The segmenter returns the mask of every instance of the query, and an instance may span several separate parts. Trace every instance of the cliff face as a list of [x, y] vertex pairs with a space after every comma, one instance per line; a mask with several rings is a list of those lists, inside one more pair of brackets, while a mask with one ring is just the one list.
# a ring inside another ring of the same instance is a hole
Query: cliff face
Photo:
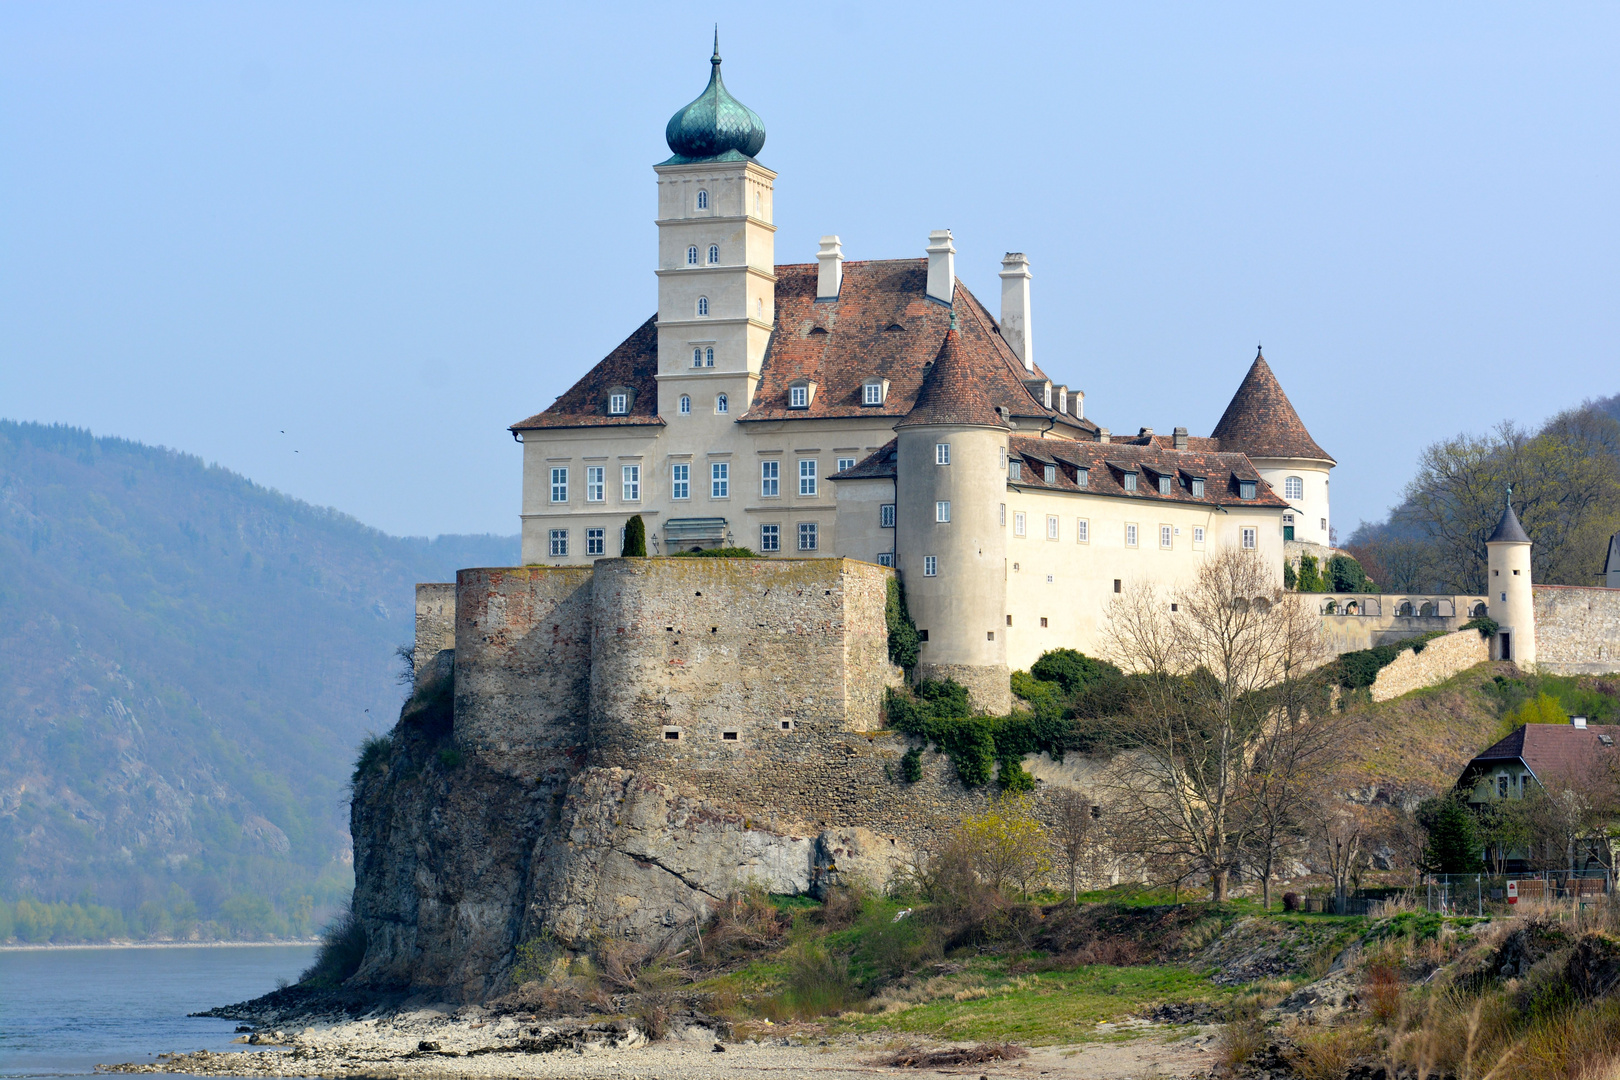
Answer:
[[898, 779], [903, 739], [878, 727], [882, 687], [899, 679], [886, 657], [883, 602], [889, 570], [850, 561], [612, 560], [590, 570], [463, 571], [457, 584], [455, 648], [426, 665], [388, 745], [356, 778], [352, 811], [356, 881], [354, 908], [369, 933], [366, 960], [349, 985], [428, 992], [454, 1000], [477, 1000], [504, 989], [517, 946], [545, 932], [576, 948], [602, 936], [652, 941], [691, 931], [726, 894], [753, 882], [775, 893], [804, 893], [845, 875], [884, 885], [937, 824], [957, 818], [984, 797], [956, 784], [944, 759], [930, 756], [922, 781], [908, 785]]

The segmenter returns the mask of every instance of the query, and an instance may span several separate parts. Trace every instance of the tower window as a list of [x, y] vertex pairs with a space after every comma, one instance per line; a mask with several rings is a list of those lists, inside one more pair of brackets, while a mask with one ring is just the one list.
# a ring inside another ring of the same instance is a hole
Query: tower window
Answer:
[[703, 366], [703, 351], [701, 346], [693, 349], [692, 366], [695, 368]]
[[605, 466], [586, 466], [586, 502], [605, 502]]
[[722, 392], [716, 396], [715, 412], [723, 414], [728, 412], [728, 396]]
[[720, 250], [718, 245], [710, 245], [708, 249], [708, 258], [707, 260], [710, 265], [717, 265], [720, 261]]
[[622, 496], [623, 501], [639, 501], [640, 495], [640, 465], [626, 465], [621, 468]]
[[566, 529], [551, 529], [549, 533], [549, 545], [550, 555], [554, 557], [566, 557], [568, 553], [568, 534]]
[[707, 209], [709, 205], [709, 196], [707, 190], [698, 190], [696, 198], [696, 205], [698, 210]]
[[568, 499], [568, 469], [564, 467], [555, 467], [550, 470], [551, 481], [550, 502], [555, 503], [566, 503]]
[[729, 463], [723, 462], [716, 462], [711, 464], [711, 498], [729, 498]]
[[936, 465], [950, 465], [950, 443], [937, 443], [935, 449], [935, 461]]
[[924, 557], [924, 576], [932, 577], [937, 575], [937, 556], [929, 555]]
[[1285, 480], [1285, 498], [1289, 500], [1300, 500], [1304, 499], [1303, 478], [1296, 476], [1287, 476]]
[[621, 393], [611, 394], [609, 401], [609, 413], [612, 415], [623, 415], [627, 413], [628, 395]]
[[807, 523], [800, 523], [797, 528], [798, 538], [798, 551], [815, 551], [818, 547], [818, 527], [816, 523], [811, 522]]
[[773, 460], [761, 461], [761, 497], [779, 497], [779, 474], [780, 462]]
[[935, 519], [937, 523], [949, 523], [950, 519], [950, 501], [936, 501], [936, 517]]
[[780, 550], [780, 525], [767, 524], [760, 527], [760, 551], [765, 552], [775, 552]]
[[705, 296], [698, 298], [697, 305], [697, 315], [705, 317], [709, 315], [709, 299]]
[[678, 463], [671, 466], [671, 498], [677, 500], [684, 500], [690, 498], [690, 464]]
[[681, 415], [688, 415], [691, 411], [691, 400], [689, 395], [681, 395], [679, 399], [678, 410]]
[[687, 258], [688, 265], [698, 265], [699, 261], [699, 251], [697, 246], [693, 245], [688, 247]]
[[704, 367], [713, 367], [715, 359], [714, 347], [710, 346], [704, 350]]
[[800, 459], [799, 464], [799, 495], [804, 496], [817, 496], [817, 462], [813, 459]]

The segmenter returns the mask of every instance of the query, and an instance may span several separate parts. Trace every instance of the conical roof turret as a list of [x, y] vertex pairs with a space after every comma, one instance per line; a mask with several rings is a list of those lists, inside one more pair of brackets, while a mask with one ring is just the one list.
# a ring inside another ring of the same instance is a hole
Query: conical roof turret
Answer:
[[1313, 440], [1261, 353], [1258, 349], [1254, 362], [1212, 433], [1223, 451], [1239, 451], [1253, 458], [1294, 458], [1320, 460], [1336, 464], [1335, 460]]
[[949, 425], [995, 427], [1008, 428], [1001, 414], [992, 403], [982, 379], [976, 377], [961, 338], [953, 310], [950, 327], [924, 380], [912, 409], [896, 426]]
[[1511, 488], [1509, 488], [1503, 516], [1486, 543], [1517, 543], [1530, 544], [1531, 541], [1516, 515], [1511, 504]]
[[705, 161], [752, 159], [762, 149], [766, 137], [765, 126], [759, 116], [732, 96], [722, 81], [717, 29], [709, 83], [699, 96], [674, 114], [666, 126], [666, 140], [674, 156], [663, 164], [681, 164]]

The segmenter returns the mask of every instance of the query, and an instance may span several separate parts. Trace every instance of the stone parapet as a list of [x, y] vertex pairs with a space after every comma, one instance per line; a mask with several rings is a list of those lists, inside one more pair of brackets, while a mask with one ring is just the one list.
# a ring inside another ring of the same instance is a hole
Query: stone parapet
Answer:
[[1004, 715], [1011, 711], [1010, 671], [1003, 665], [976, 666], [970, 665], [920, 663], [917, 668], [918, 679], [931, 680], [952, 679], [967, 688], [971, 708], [978, 713], [992, 715]]
[[441, 651], [455, 649], [456, 584], [448, 583], [418, 583], [415, 588], [415, 630], [413, 652], [413, 667], [416, 678], [420, 680], [425, 669]]
[[1533, 595], [1537, 650], [1536, 665], [1538, 670], [1559, 675], [1620, 673], [1620, 589], [1568, 586], [1534, 585]]
[[1430, 640], [1421, 651], [1405, 650], [1391, 663], [1381, 670], [1371, 688], [1373, 701], [1385, 701], [1414, 690], [1439, 684], [1454, 675], [1489, 659], [1489, 641], [1475, 630], [1469, 629]]

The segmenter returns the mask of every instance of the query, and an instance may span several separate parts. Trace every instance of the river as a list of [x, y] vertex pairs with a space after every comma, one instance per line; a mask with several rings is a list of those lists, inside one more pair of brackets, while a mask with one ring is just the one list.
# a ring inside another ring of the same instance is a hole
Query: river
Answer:
[[97, 1063], [148, 1062], [159, 1052], [233, 1049], [234, 1021], [187, 1017], [187, 1013], [245, 1000], [275, 989], [279, 979], [294, 980], [313, 958], [314, 946], [225, 946], [205, 947], [121, 948], [69, 948], [0, 951], [0, 1077], [58, 1076], [90, 1074]]

